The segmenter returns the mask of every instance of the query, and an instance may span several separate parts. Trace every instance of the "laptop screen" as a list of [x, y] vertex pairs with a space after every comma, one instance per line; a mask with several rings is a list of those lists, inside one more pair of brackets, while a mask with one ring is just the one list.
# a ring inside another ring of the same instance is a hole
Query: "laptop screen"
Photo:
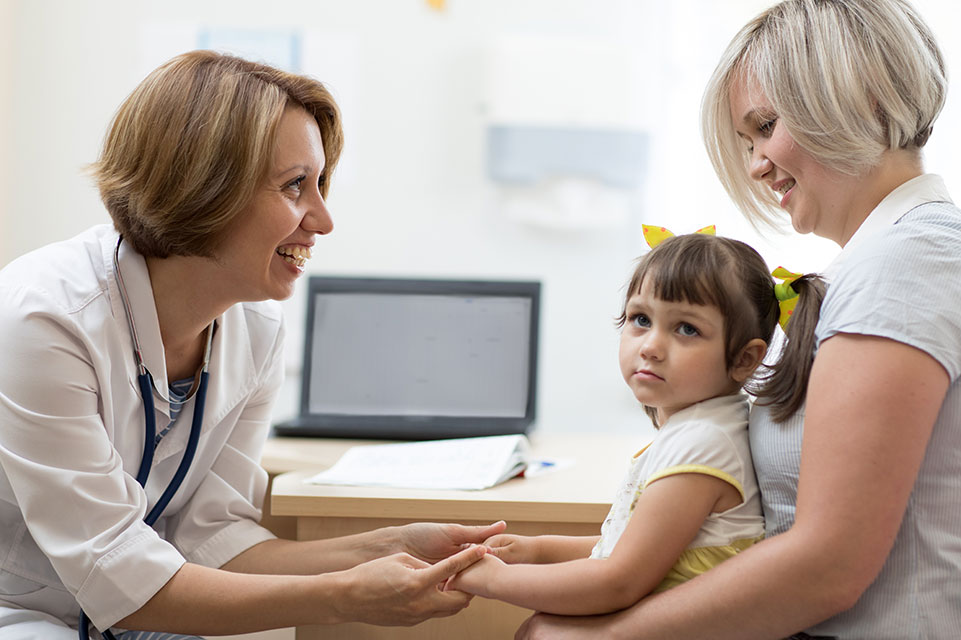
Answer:
[[280, 434], [410, 439], [454, 437], [525, 432], [533, 419], [536, 381], [539, 283], [513, 282], [312, 277], [309, 282], [308, 307], [300, 415], [294, 424], [277, 426]]

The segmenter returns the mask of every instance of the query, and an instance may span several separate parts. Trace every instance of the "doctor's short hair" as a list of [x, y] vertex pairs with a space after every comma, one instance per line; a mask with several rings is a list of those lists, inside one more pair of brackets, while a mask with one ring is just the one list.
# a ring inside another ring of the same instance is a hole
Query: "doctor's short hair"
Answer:
[[231, 225], [251, 199], [270, 169], [278, 126], [287, 105], [299, 106], [312, 115], [319, 125], [326, 161], [321, 187], [322, 196], [327, 197], [330, 179], [343, 147], [342, 121], [334, 98], [319, 81], [233, 56], [209, 51], [194, 51], [175, 57], [148, 75], [121, 105], [107, 133], [99, 160], [91, 166], [101, 197], [119, 232], [141, 255], [164, 258], [171, 255], [212, 256]]
[[785, 127], [797, 144], [822, 165], [855, 176], [876, 165], [885, 150], [922, 148], [945, 101], [947, 81], [944, 59], [932, 32], [916, 10], [906, 0], [786, 0], [766, 10], [740, 30], [728, 46], [706, 88], [701, 109], [702, 135], [715, 171], [734, 202], [753, 223], [778, 227], [778, 201], [774, 192], [749, 176], [750, 158], [746, 143], [735, 134], [728, 100], [732, 86], [742, 80], [756, 85], [771, 104], [778, 127]]

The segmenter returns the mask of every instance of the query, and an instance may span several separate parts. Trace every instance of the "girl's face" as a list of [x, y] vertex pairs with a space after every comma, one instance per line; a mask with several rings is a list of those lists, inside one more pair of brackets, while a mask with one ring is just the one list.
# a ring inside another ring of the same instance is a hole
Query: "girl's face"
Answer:
[[749, 173], [751, 178], [764, 183], [776, 192], [780, 200], [780, 206], [789, 213], [793, 228], [800, 233], [812, 233], [832, 240], [843, 246], [847, 242], [876, 203], [863, 202], [865, 189], [860, 177], [847, 175], [824, 166], [799, 146], [785, 128], [779, 124], [778, 116], [756, 83], [739, 74], [739, 78], [732, 86], [729, 97], [733, 125], [737, 133], [744, 141], [751, 154]]
[[289, 298], [292, 294], [295, 281], [305, 270], [305, 263], [310, 257], [315, 234], [325, 234], [332, 230], [334, 224], [318, 187], [326, 164], [320, 131], [316, 121], [302, 108], [288, 107], [280, 120], [272, 164], [265, 181], [258, 189], [217, 252], [217, 262], [223, 267], [224, 289], [231, 291], [236, 300], [246, 301]]
[[645, 279], [639, 292], [629, 298], [626, 308], [626, 321], [621, 333], [619, 358], [622, 375], [640, 403], [657, 409], [659, 422], [662, 426], [672, 414], [701, 401], [736, 392], [741, 386], [731, 376], [726, 366], [724, 320], [718, 307], [680, 302], [668, 302], [654, 297], [652, 287]]

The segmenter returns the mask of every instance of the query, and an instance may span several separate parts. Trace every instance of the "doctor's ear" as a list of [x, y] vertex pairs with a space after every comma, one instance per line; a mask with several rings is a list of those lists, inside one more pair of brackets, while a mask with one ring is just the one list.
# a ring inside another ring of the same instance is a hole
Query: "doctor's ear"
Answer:
[[732, 379], [741, 385], [752, 375], [755, 370], [762, 362], [767, 350], [767, 344], [758, 337], [749, 341], [738, 353], [735, 357], [734, 362], [729, 372]]

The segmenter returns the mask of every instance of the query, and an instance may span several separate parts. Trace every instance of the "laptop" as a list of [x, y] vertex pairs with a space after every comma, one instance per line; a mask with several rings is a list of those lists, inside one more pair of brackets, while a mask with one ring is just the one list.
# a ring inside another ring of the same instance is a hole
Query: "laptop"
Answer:
[[527, 433], [535, 416], [540, 296], [540, 282], [342, 277], [309, 277], [299, 416], [274, 426], [276, 435], [419, 440]]

